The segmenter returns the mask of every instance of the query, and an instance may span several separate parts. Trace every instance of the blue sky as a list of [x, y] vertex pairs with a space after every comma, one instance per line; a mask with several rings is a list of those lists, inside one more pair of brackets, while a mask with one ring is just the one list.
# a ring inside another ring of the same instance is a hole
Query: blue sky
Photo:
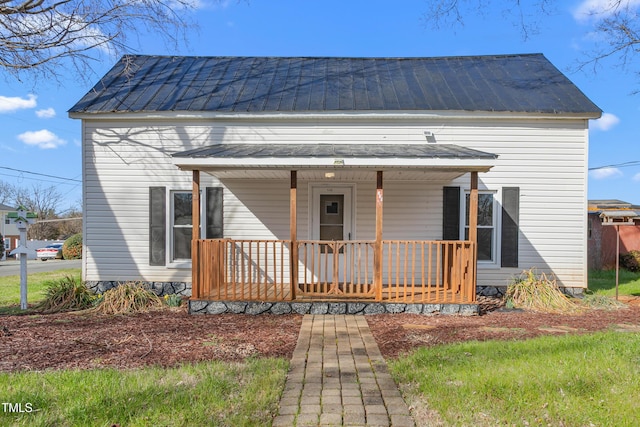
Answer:
[[[450, 56], [541, 52], [605, 112], [602, 120], [590, 122], [590, 168], [640, 160], [640, 119], [640, 96], [631, 93], [640, 89], [640, 80], [631, 69], [621, 69], [614, 60], [603, 62], [596, 71], [574, 72], [577, 61], [584, 58], [581, 53], [593, 47], [592, 20], [579, 13], [586, 5], [595, 6], [608, 0], [559, 1], [555, 9], [539, 23], [539, 33], [524, 39], [516, 17], [504, 10], [503, 2], [495, 1], [497, 8], [466, 16], [464, 26], [434, 29], [425, 22], [426, 1], [336, 0], [310, 1], [277, 0], [225, 1], [214, 3], [209, 0], [200, 0], [196, 18], [200, 28], [189, 36], [189, 45], [171, 52], [152, 34], [142, 35], [135, 53], [156, 54], [259, 56]], [[91, 84], [70, 79], [57, 82], [22, 83], [10, 80], [0, 80], [0, 180], [21, 185], [56, 185], [65, 198], [61, 211], [81, 201], [81, 181], [80, 122], [68, 118], [66, 112], [113, 64], [118, 58], [108, 58], [95, 68], [96, 74]], [[614, 167], [590, 171], [589, 199], [616, 198], [640, 205], [640, 164], [628, 167]], [[63, 180], [19, 171], [26, 171], [67, 178]], [[640, 68], [640, 55], [629, 65]], [[640, 1], [630, 0], [636, 7], [640, 8]]]

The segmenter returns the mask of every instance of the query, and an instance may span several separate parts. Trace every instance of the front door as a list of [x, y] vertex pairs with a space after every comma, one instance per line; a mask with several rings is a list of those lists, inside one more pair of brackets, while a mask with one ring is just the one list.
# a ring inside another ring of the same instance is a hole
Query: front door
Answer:
[[339, 293], [339, 284], [349, 276], [349, 264], [345, 261], [347, 250], [344, 243], [355, 238], [353, 230], [353, 195], [354, 191], [353, 186], [320, 186], [314, 187], [312, 192], [311, 233], [312, 239], [321, 242], [316, 249], [316, 266], [313, 278], [323, 285], [318, 290], [322, 292]]

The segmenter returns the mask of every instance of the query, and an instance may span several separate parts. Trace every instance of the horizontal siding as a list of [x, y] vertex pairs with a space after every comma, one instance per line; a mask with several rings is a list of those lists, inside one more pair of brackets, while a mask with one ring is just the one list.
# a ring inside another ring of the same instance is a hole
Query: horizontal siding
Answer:
[[[564, 285], [584, 287], [586, 266], [585, 214], [587, 133], [584, 120], [487, 120], [455, 119], [374, 121], [364, 118], [350, 121], [220, 121], [84, 121], [83, 131], [85, 167], [84, 180], [87, 256], [84, 275], [87, 280], [113, 280], [190, 281], [190, 271], [148, 266], [148, 186], [166, 186], [168, 190], [191, 190], [191, 173], [181, 171], [172, 164], [170, 154], [215, 143], [425, 143], [424, 131], [432, 131], [438, 143], [459, 145], [497, 154], [496, 166], [489, 172], [480, 174], [480, 189], [501, 193], [501, 187], [520, 186], [520, 269], [479, 268], [478, 275], [480, 285], [503, 285], [523, 268], [553, 269]], [[284, 179], [218, 179], [202, 173], [201, 187], [220, 185], [224, 187], [225, 236], [233, 238], [284, 239], [289, 238], [289, 181]], [[439, 239], [442, 235], [442, 185], [457, 185], [468, 188], [470, 178], [465, 175], [453, 181], [385, 181], [384, 237], [388, 239]], [[375, 220], [375, 181], [355, 179], [356, 185], [356, 239], [372, 239]], [[315, 179], [298, 181], [298, 234], [301, 239], [309, 236], [309, 183]], [[355, 172], [363, 178], [369, 173]]]

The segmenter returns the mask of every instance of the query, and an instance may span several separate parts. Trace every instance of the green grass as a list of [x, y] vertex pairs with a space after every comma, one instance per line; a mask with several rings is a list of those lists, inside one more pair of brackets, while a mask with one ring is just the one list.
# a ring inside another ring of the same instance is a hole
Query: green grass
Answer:
[[[595, 293], [607, 296], [615, 296], [615, 270], [599, 271], [594, 270], [589, 272], [588, 285], [588, 289]], [[619, 273], [619, 295], [629, 295], [640, 296], [640, 273], [636, 272], [636, 273], [621, 269]]]
[[503, 342], [473, 342], [419, 349], [410, 355], [389, 362], [391, 372], [400, 384], [409, 384], [410, 400], [425, 402], [429, 409], [437, 411], [446, 425], [459, 426], [507, 425], [630, 426], [640, 419], [640, 405], [635, 397], [640, 395], [640, 333], [601, 332], [596, 334], [568, 336], [548, 336], [525, 341]]
[[[47, 272], [28, 274], [27, 283], [27, 299], [30, 306], [41, 302], [45, 297], [48, 284], [68, 276], [72, 277], [79, 281], [81, 280], [81, 269], [76, 268], [74, 269], [62, 269], [51, 272]], [[19, 308], [20, 300], [20, 275], [13, 276], [4, 276], [0, 277], [0, 314], [16, 314], [22, 312]]]
[[243, 363], [209, 362], [169, 369], [155, 367], [136, 370], [101, 370], [81, 371], [73, 370], [0, 374], [0, 388], [3, 402], [21, 403], [24, 409], [29, 403], [34, 410], [30, 413], [16, 414], [0, 411], [0, 425], [29, 426], [110, 426], [115, 424], [123, 426], [264, 426], [270, 424], [277, 411], [278, 402], [284, 386], [288, 363], [283, 359], [250, 359]]

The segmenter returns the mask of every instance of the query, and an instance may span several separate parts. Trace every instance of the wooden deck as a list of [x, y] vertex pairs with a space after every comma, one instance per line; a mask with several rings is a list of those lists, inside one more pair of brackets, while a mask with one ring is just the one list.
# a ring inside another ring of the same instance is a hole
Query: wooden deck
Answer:
[[192, 288], [193, 298], [202, 300], [235, 301], [367, 301], [412, 303], [475, 303], [475, 243], [468, 241], [382, 241], [378, 248], [375, 241], [298, 241], [292, 246], [291, 240], [250, 240], [211, 239], [195, 241], [193, 247], [194, 266]]

